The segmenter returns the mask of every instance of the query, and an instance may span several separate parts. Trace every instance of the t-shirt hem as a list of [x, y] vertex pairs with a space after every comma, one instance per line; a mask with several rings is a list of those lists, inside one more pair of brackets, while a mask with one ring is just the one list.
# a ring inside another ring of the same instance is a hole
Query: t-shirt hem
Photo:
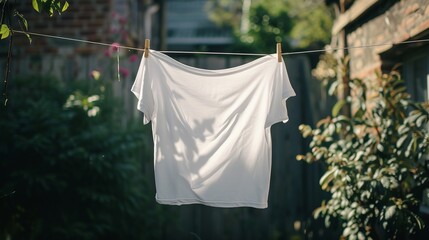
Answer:
[[287, 100], [291, 97], [297, 96], [296, 95], [296, 94], [294, 90], [288, 90], [290, 91], [283, 92], [282, 97], [283, 95], [282, 100], [286, 101]]
[[280, 122], [287, 123], [289, 121], [289, 117], [282, 117], [280, 118], [279, 118], [275, 120], [268, 122], [267, 123], [265, 126], [265, 128], [268, 128], [275, 124]]
[[174, 205], [181, 206], [179, 205], [200, 204], [213, 207], [229, 208], [238, 207], [249, 207], [261, 209], [264, 209], [268, 207], [268, 204], [266, 203], [243, 202], [237, 202], [215, 201], [205, 201], [197, 199], [161, 199], [155, 198], [157, 202], [161, 204]]

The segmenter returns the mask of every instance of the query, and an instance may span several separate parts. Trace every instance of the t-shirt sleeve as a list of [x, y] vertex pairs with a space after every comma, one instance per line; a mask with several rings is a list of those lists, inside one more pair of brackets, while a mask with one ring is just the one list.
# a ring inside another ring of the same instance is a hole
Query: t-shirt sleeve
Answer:
[[137, 109], [144, 113], [143, 122], [145, 124], [149, 123], [152, 119], [154, 114], [154, 102], [152, 90], [153, 90], [153, 85], [152, 81], [149, 76], [149, 72], [147, 66], [147, 58], [142, 57], [136, 77], [133, 86], [132, 84], [131, 92], [138, 98]]
[[286, 66], [284, 62], [278, 63], [279, 65], [274, 75], [272, 90], [270, 97], [271, 97], [270, 101], [270, 105], [266, 121], [265, 127], [269, 127], [274, 124], [283, 121], [285, 124], [289, 119], [286, 102], [288, 98], [296, 95], [294, 90], [291, 85], [287, 71]]

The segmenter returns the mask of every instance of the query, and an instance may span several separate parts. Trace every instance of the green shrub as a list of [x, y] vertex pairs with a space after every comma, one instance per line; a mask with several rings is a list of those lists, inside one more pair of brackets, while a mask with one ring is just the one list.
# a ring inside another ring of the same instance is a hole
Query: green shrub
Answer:
[[[9, 102], [6, 108], [2, 107], [0, 121], [0, 238], [25, 239], [141, 239], [145, 237], [156, 238], [156, 229], [150, 228], [159, 218], [149, 200], [154, 195], [148, 189], [143, 171], [144, 163], [141, 158], [146, 134], [141, 130], [120, 126], [115, 119], [115, 115], [121, 114], [120, 108], [99, 88], [82, 87], [79, 91], [67, 89], [52, 78], [28, 78], [13, 81]], [[139, 124], [138, 129], [144, 129]]]
[[[338, 221], [343, 230], [342, 235], [349, 239], [408, 239], [425, 227], [419, 211], [419, 207], [424, 189], [428, 187], [428, 168], [427, 153], [429, 141], [428, 127], [429, 107], [428, 103], [419, 103], [412, 101], [399, 74], [393, 73], [380, 75], [375, 80], [366, 82], [359, 79], [353, 79], [348, 82], [352, 96], [340, 101], [333, 107], [331, 116], [319, 121], [314, 129], [307, 125], [299, 126], [303, 136], [311, 139], [309, 152], [304, 155], [297, 156], [297, 160], [304, 160], [310, 163], [317, 161], [324, 161], [327, 166], [327, 171], [320, 180], [321, 188], [329, 192], [332, 196], [313, 213], [315, 217], [324, 217], [326, 225], [330, 225], [332, 221]], [[352, 116], [340, 115], [341, 108], [352, 105]]]

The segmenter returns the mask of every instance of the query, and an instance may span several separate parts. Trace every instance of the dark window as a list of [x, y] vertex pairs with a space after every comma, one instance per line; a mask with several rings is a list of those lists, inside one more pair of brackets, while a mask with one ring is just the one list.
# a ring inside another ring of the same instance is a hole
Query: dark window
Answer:
[[405, 79], [409, 92], [414, 100], [419, 101], [428, 101], [429, 99], [428, 93], [429, 71], [429, 48], [417, 50], [414, 54], [406, 55], [404, 59], [403, 72], [403, 78]]

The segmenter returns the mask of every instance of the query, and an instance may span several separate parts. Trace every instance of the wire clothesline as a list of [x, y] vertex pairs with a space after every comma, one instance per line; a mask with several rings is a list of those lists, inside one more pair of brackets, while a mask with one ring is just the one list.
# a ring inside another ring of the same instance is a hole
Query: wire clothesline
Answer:
[[[337, 48], [323, 49], [296, 51], [282, 53], [281, 55], [294, 55], [303, 54], [316, 53], [328, 51], [347, 50], [351, 49], [368, 48], [384, 46], [409, 44], [416, 43], [429, 42], [429, 39], [421, 39], [419, 40], [412, 40], [404, 41], [396, 43], [386, 43], [372, 44], [356, 46], [352, 46]], [[197, 51], [174, 51], [166, 50], [164, 51], [158, 51], [163, 53], [178, 54], [196, 54], [219, 55], [226, 55], [249, 56], [264, 56], [268, 54], [256, 53], [251, 53], [229, 52], [219, 52]], [[111, 47], [112, 44], [100, 42], [86, 40], [67, 37], [46, 34], [31, 32], [26, 32], [18, 30], [14, 30], [14, 32], [43, 37], [64, 40], [84, 43], [105, 46]], [[128, 50], [145, 51], [145, 48], [139, 48], [127, 46], [118, 45], [117, 48], [127, 49]]]

